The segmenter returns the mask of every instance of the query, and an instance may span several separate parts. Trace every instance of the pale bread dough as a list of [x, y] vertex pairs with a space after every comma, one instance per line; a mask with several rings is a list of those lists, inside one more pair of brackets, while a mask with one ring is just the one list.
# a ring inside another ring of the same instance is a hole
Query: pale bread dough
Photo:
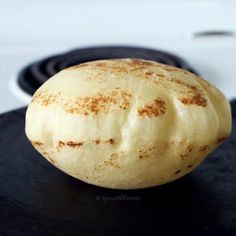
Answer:
[[224, 95], [215, 87], [203, 79], [187, 71], [173, 67], [150, 61], [135, 59], [115, 59], [89, 62], [65, 69], [52, 77], [39, 88], [34, 95], [26, 113], [26, 133], [33, 146], [51, 163], [68, 174], [88, 183], [109, 188], [122, 189], [131, 189], [142, 188], [160, 185], [174, 180], [190, 172], [204, 160], [207, 155], [211, 152], [231, 133], [231, 113], [229, 103]]

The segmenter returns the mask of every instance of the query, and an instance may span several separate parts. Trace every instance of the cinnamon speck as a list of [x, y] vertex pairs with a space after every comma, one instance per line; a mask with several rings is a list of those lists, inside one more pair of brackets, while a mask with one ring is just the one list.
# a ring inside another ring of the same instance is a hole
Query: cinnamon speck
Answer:
[[96, 145], [100, 144], [100, 139], [96, 139], [94, 142], [96, 143], [94, 144], [98, 144]]
[[51, 163], [55, 164], [55, 162], [52, 158], [48, 157], [48, 159]]
[[207, 145], [201, 147], [200, 146], [199, 151], [204, 152], [210, 147]]
[[89, 97], [88, 96], [84, 97], [79, 97], [66, 103], [64, 106], [65, 111], [72, 114], [78, 114], [87, 116], [88, 115], [97, 115], [100, 113], [106, 113], [110, 111], [117, 111], [121, 109], [125, 110], [129, 108], [130, 103], [131, 95], [128, 91], [124, 90], [119, 89], [121, 88], [116, 88], [105, 94], [98, 93], [97, 95], [96, 95]]
[[70, 141], [66, 142], [66, 144], [67, 145], [73, 148], [77, 147], [81, 147], [83, 144], [83, 142], [77, 142]]
[[114, 138], [113, 140], [112, 138], [108, 140], [109, 143], [113, 145], [114, 144], [115, 144]]
[[144, 73], [146, 74], [144, 75], [151, 76], [153, 75], [153, 72], [149, 71]]
[[38, 141], [29, 141], [31, 142], [33, 146], [38, 146], [38, 147], [43, 145], [43, 143]]
[[157, 117], [164, 114], [166, 110], [165, 102], [158, 97], [153, 101], [155, 102], [147, 104], [146, 104], [142, 107], [138, 108], [138, 112], [139, 116], [148, 117], [148, 118]]
[[177, 175], [182, 171], [180, 170], [178, 170], [173, 174]]
[[77, 147], [81, 147], [83, 144], [83, 142], [79, 142], [69, 141], [61, 141], [61, 139], [58, 143], [57, 147], [56, 147], [59, 152], [60, 147], [61, 148], [67, 146], [74, 148]]
[[118, 157], [117, 153], [113, 153], [109, 159], [104, 161], [105, 166], [106, 165], [110, 165], [111, 166], [119, 169], [120, 167], [119, 163], [118, 165], [117, 157]]
[[118, 153], [113, 153], [112, 152], [111, 157], [114, 158], [118, 157]]
[[181, 101], [184, 105], [197, 105], [199, 106], [206, 107], [207, 104], [207, 100], [200, 94], [199, 94], [192, 96], [183, 98]]
[[57, 102], [58, 95], [60, 95], [59, 93], [57, 94], [50, 93], [47, 91], [38, 91], [40, 92], [36, 92], [36, 93], [33, 97], [31, 101], [31, 103], [37, 103], [43, 106], [47, 106]]
[[227, 137], [222, 137], [217, 140], [217, 144], [219, 144], [223, 142], [226, 138]]
[[207, 106], [207, 101], [204, 96], [200, 90], [197, 86], [198, 85], [193, 85], [181, 80], [175, 78], [171, 78], [170, 81], [174, 83], [176, 83], [185, 87], [188, 90], [183, 90], [183, 93], [187, 93], [188, 95], [184, 97], [179, 99], [184, 105], [195, 105], [205, 107]]
[[153, 63], [148, 61], [135, 59], [131, 59], [130, 64], [133, 66], [146, 66], [144, 67], [148, 66], [152, 66], [153, 64]]
[[62, 147], [66, 144], [62, 141], [59, 141], [58, 143], [58, 147]]

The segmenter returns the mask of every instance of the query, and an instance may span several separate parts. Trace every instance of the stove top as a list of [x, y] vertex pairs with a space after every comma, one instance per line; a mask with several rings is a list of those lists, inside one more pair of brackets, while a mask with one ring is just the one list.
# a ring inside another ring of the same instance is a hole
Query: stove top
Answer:
[[[0, 20], [7, 25], [0, 27], [0, 79], [0, 113], [19, 108], [28, 104], [34, 91], [49, 77], [61, 69], [68, 66], [93, 59], [126, 57], [126, 54], [117, 55], [117, 49], [112, 50], [113, 54], [107, 53], [108, 48], [103, 46], [119, 45], [127, 49], [127, 45], [135, 47], [128, 50], [128, 57], [139, 57], [148, 59], [159, 60], [152, 51], [144, 48], [152, 48], [163, 52], [167, 51], [184, 59], [199, 72], [201, 76], [222, 90], [229, 100], [236, 98], [235, 67], [236, 43], [235, 45], [236, 32], [235, 9], [236, 1], [208, 0], [191, 1], [187, 0], [175, 1], [171, 0], [149, 1], [111, 1], [103, 0], [86, 2], [82, 0], [77, 0], [70, 4], [66, 1], [62, 1], [55, 11], [55, 4], [44, 1], [39, 1], [33, 5], [31, 0], [25, 0], [20, 4], [15, 0], [11, 1], [5, 1], [1, 8]], [[85, 48], [74, 52], [67, 51], [74, 48]], [[94, 46], [99, 46], [96, 52], [92, 50]], [[172, 63], [173, 56], [166, 64]], [[89, 58], [86, 51], [89, 47]], [[56, 55], [61, 52], [67, 53]], [[14, 17], [9, 18], [9, 14]]]
[[85, 62], [90, 61], [102, 59], [127, 58], [138, 58], [156, 61], [162, 63], [185, 69], [192, 72], [196, 73], [190, 65], [178, 56], [168, 53], [163, 51], [145, 48], [137, 47], [127, 47], [112, 46], [108, 47], [93, 47], [73, 50], [68, 52], [48, 57], [39, 61], [33, 63], [27, 66], [20, 71], [17, 78], [19, 86], [27, 93], [31, 95], [35, 92], [37, 88], [41, 85], [49, 78], [61, 70], [68, 67]]

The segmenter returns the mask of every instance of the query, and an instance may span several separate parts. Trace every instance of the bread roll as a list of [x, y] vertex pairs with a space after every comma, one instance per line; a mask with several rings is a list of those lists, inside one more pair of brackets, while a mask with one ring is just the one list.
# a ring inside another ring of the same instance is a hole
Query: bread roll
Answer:
[[215, 87], [196, 75], [181, 69], [151, 61], [135, 59], [116, 59], [89, 62], [68, 68], [56, 74], [41, 86], [34, 95], [26, 113], [26, 133], [29, 140], [37, 151], [55, 166], [70, 175], [88, 183], [103, 187], [119, 189], [135, 189], [161, 185], [179, 178], [190, 172], [196, 167], [231, 133], [231, 113], [229, 103], [224, 95]]

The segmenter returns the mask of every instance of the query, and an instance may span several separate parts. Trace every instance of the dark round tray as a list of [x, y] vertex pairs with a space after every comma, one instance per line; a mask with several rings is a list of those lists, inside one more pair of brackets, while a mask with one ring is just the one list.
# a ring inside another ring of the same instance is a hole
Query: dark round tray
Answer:
[[233, 131], [230, 137], [199, 167], [190, 174], [174, 182], [158, 187], [128, 191], [113, 190], [97, 187], [84, 183], [65, 174], [51, 165], [35, 151], [26, 138], [24, 130], [24, 124], [25, 108], [0, 115], [0, 235], [10, 235], [14, 236], [29, 235], [110, 235], [184, 235], [192, 236], [213, 235], [236, 236], [236, 124], [236, 102], [232, 102], [233, 120]]

